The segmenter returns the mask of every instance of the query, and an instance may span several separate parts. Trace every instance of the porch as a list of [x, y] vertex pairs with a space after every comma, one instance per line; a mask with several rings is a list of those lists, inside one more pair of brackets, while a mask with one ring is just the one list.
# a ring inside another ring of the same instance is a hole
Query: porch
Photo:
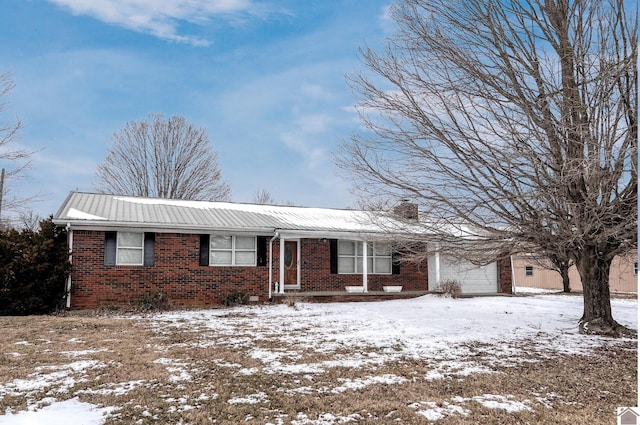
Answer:
[[418, 297], [432, 293], [428, 291], [408, 291], [396, 292], [374, 291], [362, 292], [332, 291], [294, 291], [288, 290], [284, 293], [272, 293], [274, 303], [280, 303], [287, 302], [291, 300], [305, 302], [303, 301], [314, 302], [363, 302], [378, 301], [402, 299], [406, 299]]

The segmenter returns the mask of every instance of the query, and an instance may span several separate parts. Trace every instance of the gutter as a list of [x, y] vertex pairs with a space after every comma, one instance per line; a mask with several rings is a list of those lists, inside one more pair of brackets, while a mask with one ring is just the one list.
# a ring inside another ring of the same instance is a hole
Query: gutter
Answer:
[[271, 300], [272, 298], [273, 275], [273, 241], [280, 236], [280, 235], [277, 229], [275, 229], [274, 232], [274, 236], [270, 239], [269, 244], [269, 280], [268, 295], [268, 299]]
[[91, 231], [114, 231], [118, 230], [123, 231], [144, 229], [146, 231], [160, 233], [188, 233], [193, 234], [217, 232], [227, 232], [253, 234], [271, 234], [273, 231], [273, 227], [244, 227], [240, 228], [222, 227], [200, 227], [189, 224], [153, 223], [137, 222], [92, 221], [82, 220], [72, 220], [61, 218], [54, 218], [53, 223], [59, 226], [69, 225]]

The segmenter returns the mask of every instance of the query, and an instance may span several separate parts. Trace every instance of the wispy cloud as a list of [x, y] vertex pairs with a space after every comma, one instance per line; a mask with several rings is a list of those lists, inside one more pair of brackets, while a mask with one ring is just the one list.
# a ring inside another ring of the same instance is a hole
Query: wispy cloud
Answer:
[[204, 25], [211, 19], [215, 17], [232, 17], [239, 14], [255, 14], [258, 7], [254, 5], [252, 0], [185, 0], [179, 1], [167, 0], [47, 0], [69, 10], [75, 15], [87, 15], [109, 24], [118, 25], [131, 30], [152, 35], [161, 39], [200, 46], [206, 46], [210, 44], [209, 40], [198, 36], [181, 34], [179, 30], [180, 25], [184, 22], [195, 25]]
[[327, 163], [327, 154], [325, 146], [327, 142], [322, 138], [327, 138], [330, 134], [330, 128], [331, 118], [325, 114], [312, 114], [300, 117], [293, 123], [293, 128], [281, 134], [281, 140], [291, 149], [297, 152], [304, 157], [307, 165], [311, 169], [316, 169]]

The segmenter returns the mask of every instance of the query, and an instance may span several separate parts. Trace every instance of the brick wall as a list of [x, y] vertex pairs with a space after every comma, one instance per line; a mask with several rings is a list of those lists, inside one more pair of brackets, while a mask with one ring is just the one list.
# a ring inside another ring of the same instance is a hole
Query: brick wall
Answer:
[[509, 258], [505, 258], [498, 260], [498, 269], [499, 293], [512, 294], [512, 288], [513, 276], [511, 262]]
[[[361, 286], [363, 281], [362, 274], [330, 274], [330, 245], [327, 240], [309, 239], [301, 239], [301, 291], [344, 291], [345, 286]], [[412, 290], [427, 291], [428, 287], [427, 276], [427, 265], [426, 260], [421, 264], [407, 263], [400, 263], [400, 274], [395, 275], [387, 274], [368, 274], [368, 291], [382, 291], [385, 285], [402, 285], [404, 290]]]
[[[105, 232], [74, 230], [72, 276], [71, 307], [76, 309], [129, 304], [146, 295], [162, 291], [166, 293], [174, 306], [202, 306], [220, 304], [229, 292], [240, 290], [263, 301], [268, 298], [269, 267], [216, 267], [199, 265], [199, 234], [157, 233], [155, 237], [155, 262], [153, 266], [104, 266]], [[315, 239], [301, 239], [301, 291], [343, 291], [346, 285], [362, 286], [362, 275], [330, 274], [329, 241]], [[368, 275], [368, 290], [382, 290], [383, 285], [402, 285], [407, 290], [427, 290], [427, 272], [426, 263], [419, 265], [401, 263], [399, 275]], [[279, 281], [279, 244], [276, 239], [273, 248], [273, 281]]]

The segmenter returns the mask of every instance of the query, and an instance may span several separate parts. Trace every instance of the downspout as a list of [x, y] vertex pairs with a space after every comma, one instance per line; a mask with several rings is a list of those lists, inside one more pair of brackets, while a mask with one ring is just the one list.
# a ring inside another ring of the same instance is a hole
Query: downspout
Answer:
[[280, 259], [279, 264], [279, 281], [280, 279], [278, 291], [280, 294], [284, 294], [284, 290], [285, 276], [284, 278], [285, 268], [284, 262], [285, 254], [285, 242], [281, 235], [280, 235], [279, 258]]
[[[72, 261], [73, 239], [73, 231], [71, 227], [70, 223], [67, 223], [66, 227], [68, 239], [68, 260], [71, 267], [72, 265]], [[66, 308], [70, 309], [71, 305], [71, 284], [72, 282], [71, 271], [70, 269], [67, 279], [65, 291], [66, 295]]]
[[279, 235], [279, 234], [277, 230], [276, 230], [273, 237], [270, 239], [269, 244], [269, 284], [268, 295], [270, 301], [272, 298], [273, 274], [273, 241], [280, 236]]

